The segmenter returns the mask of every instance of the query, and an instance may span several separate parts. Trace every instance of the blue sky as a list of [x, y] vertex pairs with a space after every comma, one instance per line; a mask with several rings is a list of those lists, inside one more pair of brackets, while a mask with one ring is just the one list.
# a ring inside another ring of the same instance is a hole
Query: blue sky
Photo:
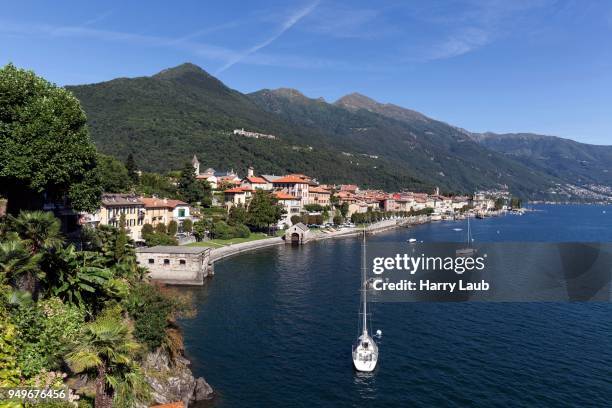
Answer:
[[239, 1], [124, 2], [44, 1], [5, 2], [0, 17], [0, 64], [11, 62], [33, 70], [60, 85], [99, 82], [117, 77], [150, 75], [189, 60], [215, 75], [231, 87], [247, 93], [263, 88], [292, 87], [310, 96], [333, 101], [347, 93], [360, 92], [382, 102], [391, 102], [473, 131], [528, 131], [561, 136], [590, 143], [612, 144], [612, 0], [548, 0], [344, 1], [318, 0], [243, 2]]

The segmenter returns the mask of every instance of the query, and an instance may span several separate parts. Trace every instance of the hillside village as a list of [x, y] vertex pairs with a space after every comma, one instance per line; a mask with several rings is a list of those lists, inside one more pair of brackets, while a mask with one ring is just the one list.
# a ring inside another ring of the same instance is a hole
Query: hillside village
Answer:
[[[212, 207], [230, 214], [233, 208], [248, 209], [251, 201], [258, 191], [268, 192], [273, 196], [277, 206], [282, 209], [280, 217], [271, 229], [280, 231], [300, 222], [315, 227], [340, 225], [352, 222], [359, 223], [391, 217], [405, 217], [411, 215], [427, 215], [429, 220], [464, 218], [463, 214], [467, 209], [476, 215], [483, 215], [502, 208], [511, 199], [505, 191], [489, 191], [476, 193], [472, 196], [447, 196], [440, 194], [438, 189], [430, 193], [421, 193], [408, 191], [394, 192], [364, 189], [354, 184], [333, 185], [320, 183], [316, 179], [304, 174], [286, 174], [282, 175], [256, 174], [254, 167], [248, 167], [245, 175], [241, 177], [234, 170], [220, 171], [210, 168], [203, 169], [195, 154], [191, 162], [196, 181], [208, 183], [213, 192]], [[193, 223], [203, 218], [200, 209], [184, 201], [162, 197], [150, 197], [127, 193], [104, 193], [102, 197], [100, 208], [97, 212], [80, 214], [79, 224], [95, 227], [102, 225], [121, 227], [122, 221], [129, 236], [136, 242], [145, 242], [147, 228], [179, 236], [190, 235]], [[377, 215], [372, 218], [368, 214]]]

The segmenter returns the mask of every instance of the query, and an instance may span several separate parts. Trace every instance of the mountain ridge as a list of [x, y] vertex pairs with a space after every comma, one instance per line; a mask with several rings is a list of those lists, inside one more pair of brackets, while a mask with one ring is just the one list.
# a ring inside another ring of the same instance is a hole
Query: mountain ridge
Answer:
[[[210, 166], [241, 168], [255, 163], [260, 172], [283, 172], [288, 171], [308, 173], [328, 182], [354, 182], [369, 187], [401, 190], [409, 188], [424, 190], [437, 185], [447, 192], [469, 192], [482, 188], [510, 188], [519, 195], [531, 197], [564, 183], [563, 179], [505, 151], [486, 146], [485, 137], [457, 128], [414, 111], [391, 104], [383, 104], [358, 93], [349, 94], [330, 104], [321, 98], [309, 98], [299, 91], [291, 88], [265, 89], [245, 95], [232, 89], [196, 65], [187, 63], [161, 71], [151, 76], [107, 81], [101, 83], [66, 87], [79, 98], [87, 114], [92, 137], [102, 151], [122, 159], [131, 151], [136, 155], [144, 170], [162, 171], [177, 167], [195, 153]], [[230, 134], [236, 127], [275, 135], [279, 138], [274, 142], [240, 138]]]

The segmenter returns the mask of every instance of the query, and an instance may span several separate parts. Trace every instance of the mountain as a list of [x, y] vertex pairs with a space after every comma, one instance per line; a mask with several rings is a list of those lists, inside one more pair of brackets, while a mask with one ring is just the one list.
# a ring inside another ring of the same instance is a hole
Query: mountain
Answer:
[[348, 95], [331, 105], [319, 99], [310, 99], [295, 91], [266, 89], [247, 95], [258, 105], [267, 111], [276, 114], [286, 122], [319, 138], [323, 138], [326, 145], [357, 157], [361, 155], [377, 157], [380, 161], [414, 175], [430, 184], [437, 185], [447, 191], [471, 191], [478, 188], [499, 188], [507, 185], [515, 192], [525, 196], [533, 195], [553, 185], [557, 180], [532, 170], [517, 162], [482, 146], [466, 134], [447, 124], [434, 120], [416, 112], [393, 105], [384, 105], [357, 94]]
[[[371, 188], [428, 190], [437, 185], [445, 192], [470, 192], [477, 189], [509, 187], [514, 193], [526, 197], [543, 197], [555, 186], [566, 184], [565, 173], [556, 174], [508, 152], [488, 146], [485, 136], [479, 136], [392, 104], [382, 104], [362, 95], [350, 94], [333, 103], [307, 97], [294, 89], [263, 90], [246, 95], [231, 89], [194, 64], [185, 64], [163, 71], [150, 77], [120, 78], [101, 83], [68, 87], [79, 99], [88, 116], [88, 122], [93, 139], [101, 151], [123, 160], [131, 151], [144, 171], [165, 171], [178, 168], [195, 153], [204, 166], [242, 171], [249, 165], [255, 166], [257, 172], [272, 173], [296, 172], [311, 174], [323, 182], [336, 183], [356, 183]], [[239, 129], [275, 135], [276, 139], [255, 139], [233, 134], [233, 129]]]
[[381, 104], [366, 96], [356, 93], [351, 93], [339, 99], [334, 104], [353, 111], [357, 111], [362, 109], [382, 115], [397, 120], [409, 122], [419, 121], [426, 122], [431, 122], [432, 120], [421, 113], [392, 104]]
[[539, 170], [554, 177], [562, 179], [569, 183], [581, 186], [586, 185], [597, 185], [612, 186], [612, 146], [591, 145], [564, 138], [527, 133], [502, 134], [488, 133], [472, 133], [473, 139], [490, 149], [499, 152], [528, 166]]
[[[403, 187], [428, 189], [432, 187], [412, 175], [381, 163], [374, 164], [371, 158], [361, 158], [359, 162], [332, 148], [327, 148], [321, 135], [310, 134], [287, 123], [274, 114], [262, 109], [247, 96], [229, 88], [212, 76], [193, 64], [184, 64], [149, 77], [121, 78], [102, 83], [67, 87], [80, 101], [87, 114], [91, 135], [99, 150], [122, 160], [131, 152], [142, 169], [146, 171], [166, 171], [179, 168], [196, 153], [204, 166], [242, 171], [252, 164], [260, 173], [281, 174], [287, 172], [307, 173], [327, 182], [358, 182], [368, 186], [395, 189]], [[277, 140], [253, 139], [234, 135], [232, 131], [241, 128], [256, 132], [278, 135]]]

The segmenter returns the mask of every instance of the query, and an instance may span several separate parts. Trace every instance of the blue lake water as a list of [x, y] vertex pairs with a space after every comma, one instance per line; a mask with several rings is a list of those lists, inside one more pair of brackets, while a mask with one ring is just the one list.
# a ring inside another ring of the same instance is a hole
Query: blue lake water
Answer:
[[[379, 343], [380, 353], [379, 368], [372, 374], [358, 374], [352, 369], [351, 346], [357, 334], [360, 240], [348, 238], [308, 244], [302, 247], [275, 247], [227, 259], [215, 265], [216, 276], [203, 287], [183, 289], [193, 293], [199, 312], [196, 318], [182, 321], [187, 352], [196, 375], [205, 377], [219, 394], [213, 405], [221, 407], [319, 406], [430, 407], [434, 406], [469, 407], [523, 406], [527, 407], [612, 406], [612, 306], [608, 303], [380, 303], [372, 305], [372, 327], [385, 333]], [[594, 206], [539, 206], [537, 211], [521, 216], [509, 216], [472, 221], [474, 239], [480, 241], [540, 241], [544, 242], [593, 241], [612, 242], [612, 207]], [[440, 222], [407, 229], [400, 229], [370, 237], [369, 242], [405, 241], [411, 237], [428, 242], [460, 241], [465, 238], [463, 222]]]

